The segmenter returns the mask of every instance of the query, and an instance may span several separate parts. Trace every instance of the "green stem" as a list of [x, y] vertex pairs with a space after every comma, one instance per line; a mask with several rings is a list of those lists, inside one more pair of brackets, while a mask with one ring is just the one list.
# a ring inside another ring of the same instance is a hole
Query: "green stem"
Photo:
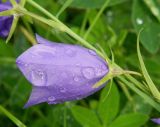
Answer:
[[52, 19], [57, 22], [60, 22], [57, 18], [50, 13], [42, 7], [32, 0], [27, 0], [27, 2], [37, 9], [45, 14]]
[[88, 14], [89, 14], [89, 10], [86, 10], [83, 21], [82, 20], [82, 24], [80, 30], [80, 35], [82, 36], [86, 26], [87, 22]]
[[14, 14], [15, 9], [13, 8], [9, 10], [7, 10], [0, 12], [0, 17], [5, 16], [10, 16]]
[[159, 22], [160, 22], [160, 12], [158, 7], [154, 1], [150, 0], [143, 0], [144, 2], [148, 7], [151, 11], [154, 16], [156, 17]]
[[64, 119], [63, 123], [64, 121], [63, 125], [64, 123], [63, 127], [67, 127], [67, 110], [65, 106], [64, 107]]
[[[9, 112], [2, 106], [0, 104], [0, 112], [4, 113], [7, 117], [11, 120], [19, 127], [26, 127], [26, 125], [25, 125], [19, 120]], [[2, 121], [1, 120], [1, 122], [2, 122]]]
[[[15, 11], [18, 11], [24, 14], [31, 16], [31, 17], [40, 21], [52, 27], [53, 28], [57, 28], [57, 27], [61, 30], [67, 33], [74, 38], [79, 41], [84, 45], [89, 48], [95, 50], [100, 56], [104, 58], [104, 57], [103, 53], [102, 53], [93, 46], [90, 44], [85, 40], [75, 33], [69, 28], [61, 22], [56, 18], [56, 21], [54, 16], [50, 16], [52, 14], [48, 13], [50, 14], [47, 13], [48, 17], [49, 15], [51, 19], [52, 18], [54, 21], [50, 20], [47, 20], [47, 19], [37, 15], [33, 13], [27, 11], [20, 7], [15, 9], [17, 10]], [[32, 0], [28, 0], [30, 1]], [[42, 8], [41, 10], [43, 10]]]
[[22, 25], [20, 28], [20, 29], [26, 37], [31, 43], [33, 45], [37, 44], [37, 43], [33, 35], [28, 32]]
[[56, 16], [58, 18], [61, 14], [73, 1], [74, 0], [66, 0], [66, 1], [58, 12]]
[[92, 23], [87, 31], [84, 36], [84, 39], [87, 39], [88, 36], [91, 31], [95, 25], [97, 21], [105, 9], [108, 5], [110, 1], [111, 0], [106, 0], [106, 1], [102, 7], [99, 11], [95, 18], [94, 19]]
[[153, 107], [158, 111], [160, 112], [160, 104], [159, 104], [156, 102], [150, 97], [134, 86], [133, 83], [129, 82], [124, 78], [121, 76], [119, 76], [118, 79], [119, 79], [126, 85], [136, 93], [140, 96], [146, 101]]

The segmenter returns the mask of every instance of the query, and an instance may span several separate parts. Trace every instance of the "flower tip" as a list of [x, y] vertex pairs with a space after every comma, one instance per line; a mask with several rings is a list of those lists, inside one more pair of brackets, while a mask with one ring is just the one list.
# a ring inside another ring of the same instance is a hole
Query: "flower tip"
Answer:
[[38, 44], [44, 44], [49, 41], [45, 39], [38, 34], [37, 33], [35, 34], [36, 38]]

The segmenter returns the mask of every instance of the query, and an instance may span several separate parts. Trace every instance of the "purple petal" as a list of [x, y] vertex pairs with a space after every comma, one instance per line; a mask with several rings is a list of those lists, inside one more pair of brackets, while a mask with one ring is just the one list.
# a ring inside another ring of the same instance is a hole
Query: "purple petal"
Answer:
[[155, 118], [151, 119], [153, 122], [159, 125], [160, 125], [160, 118]]
[[30, 98], [25, 107], [31, 106], [39, 103], [46, 102], [49, 104], [61, 103], [65, 101], [77, 100], [88, 96], [92, 94], [104, 86], [104, 85], [98, 88], [93, 88], [91, 87], [109, 72], [108, 68], [107, 63], [92, 50], [80, 46], [58, 43], [52, 43], [46, 40], [39, 36], [37, 36], [37, 40], [39, 44], [32, 47], [25, 52], [17, 58], [17, 65], [22, 72], [25, 76], [33, 85], [33, 89]]

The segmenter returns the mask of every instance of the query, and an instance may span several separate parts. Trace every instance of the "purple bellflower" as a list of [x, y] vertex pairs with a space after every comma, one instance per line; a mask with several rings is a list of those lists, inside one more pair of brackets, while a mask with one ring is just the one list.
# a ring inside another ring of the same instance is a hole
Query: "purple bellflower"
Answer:
[[[13, 20], [13, 16], [3, 16], [1, 17], [0, 18], [0, 37], [2, 38], [6, 38], [9, 34], [10, 30]], [[0, 0], [0, 12], [11, 9], [12, 7], [11, 3], [9, 2], [2, 3], [2, 1]]]
[[28, 101], [25, 107], [27, 107], [44, 102], [51, 104], [61, 103], [66, 101], [77, 100], [81, 99], [90, 95], [102, 88], [105, 84], [97, 88], [93, 88], [93, 85], [105, 76], [109, 71], [107, 63], [92, 50], [76, 45], [57, 43], [51, 42], [37, 35], [36, 37], [38, 44], [30, 48], [17, 58], [16, 62], [18, 67], [24, 75], [29, 82], [33, 84], [32, 92]]
[[159, 125], [160, 125], [160, 118], [152, 118], [151, 120], [155, 123]]

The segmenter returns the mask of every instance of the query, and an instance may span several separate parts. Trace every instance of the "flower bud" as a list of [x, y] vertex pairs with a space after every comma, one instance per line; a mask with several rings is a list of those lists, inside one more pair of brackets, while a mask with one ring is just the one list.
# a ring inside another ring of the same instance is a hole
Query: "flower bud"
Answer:
[[57, 43], [51, 42], [37, 35], [37, 40], [38, 44], [30, 48], [17, 58], [16, 62], [18, 67], [24, 75], [29, 82], [32, 83], [33, 87], [31, 95], [25, 107], [31, 106], [39, 103], [46, 102], [49, 104], [61, 103], [66, 101], [77, 100], [81, 99], [90, 95], [102, 88], [104, 85], [97, 88], [92, 87], [95, 83], [102, 79], [109, 71], [106, 61], [96, 54], [96, 52], [92, 50], [76, 45]]

